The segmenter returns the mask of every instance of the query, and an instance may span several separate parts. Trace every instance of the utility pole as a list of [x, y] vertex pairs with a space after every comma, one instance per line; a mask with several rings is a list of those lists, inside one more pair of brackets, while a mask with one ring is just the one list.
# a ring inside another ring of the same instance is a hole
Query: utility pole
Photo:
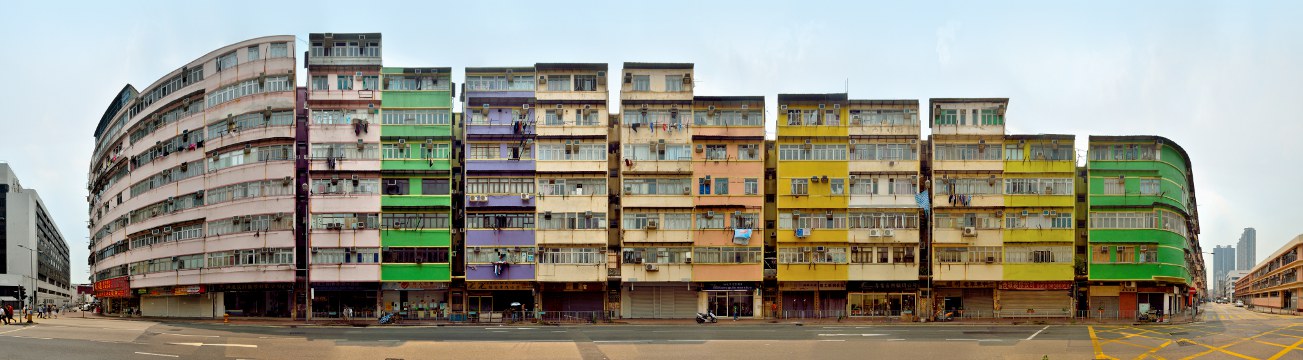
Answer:
[[[37, 251], [22, 244], [18, 244], [17, 246], [30, 251], [32, 253], [31, 260], [33, 270], [31, 274], [33, 294], [29, 307], [29, 311], [35, 311], [35, 307], [37, 306], [37, 295], [39, 292], [37, 282]], [[30, 312], [27, 316], [27, 323], [32, 323]]]

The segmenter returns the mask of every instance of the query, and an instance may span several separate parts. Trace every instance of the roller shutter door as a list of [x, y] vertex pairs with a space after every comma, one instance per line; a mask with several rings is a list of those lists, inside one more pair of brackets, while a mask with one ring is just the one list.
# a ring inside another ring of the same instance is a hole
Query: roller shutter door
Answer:
[[632, 318], [694, 318], [697, 308], [697, 293], [683, 286], [636, 286], [630, 294], [630, 314]]
[[[1066, 316], [1071, 309], [1071, 299], [1066, 291], [1012, 291], [1001, 291], [1001, 315], [1009, 317], [1026, 316]], [[1032, 313], [1027, 313], [1027, 309], [1033, 309]]]
[[993, 316], [994, 308], [994, 304], [993, 289], [965, 289], [963, 292], [964, 317], [986, 317]]

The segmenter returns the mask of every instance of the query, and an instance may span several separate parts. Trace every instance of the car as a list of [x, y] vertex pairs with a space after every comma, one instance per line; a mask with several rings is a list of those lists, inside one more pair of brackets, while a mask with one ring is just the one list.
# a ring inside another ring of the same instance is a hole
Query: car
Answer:
[[1244, 305], [1243, 301], [1237, 300], [1234, 304], [1235, 307], [1243, 307]]

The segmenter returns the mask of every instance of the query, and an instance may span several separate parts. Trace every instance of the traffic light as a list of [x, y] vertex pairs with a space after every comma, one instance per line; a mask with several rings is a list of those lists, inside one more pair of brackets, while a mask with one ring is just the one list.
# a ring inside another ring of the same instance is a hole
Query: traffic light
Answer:
[[25, 286], [20, 286], [20, 290], [17, 297], [20, 303], [25, 303], [26, 301], [26, 293]]

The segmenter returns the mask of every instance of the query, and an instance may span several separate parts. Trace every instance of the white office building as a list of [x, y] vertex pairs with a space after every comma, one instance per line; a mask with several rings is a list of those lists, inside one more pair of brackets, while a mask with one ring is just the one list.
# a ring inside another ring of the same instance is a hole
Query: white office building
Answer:
[[70, 263], [68, 246], [35, 190], [23, 187], [7, 163], [0, 163], [0, 303], [17, 307], [24, 303], [31, 303], [33, 296], [37, 304], [72, 305], [72, 296], [75, 291], [70, 282]]

